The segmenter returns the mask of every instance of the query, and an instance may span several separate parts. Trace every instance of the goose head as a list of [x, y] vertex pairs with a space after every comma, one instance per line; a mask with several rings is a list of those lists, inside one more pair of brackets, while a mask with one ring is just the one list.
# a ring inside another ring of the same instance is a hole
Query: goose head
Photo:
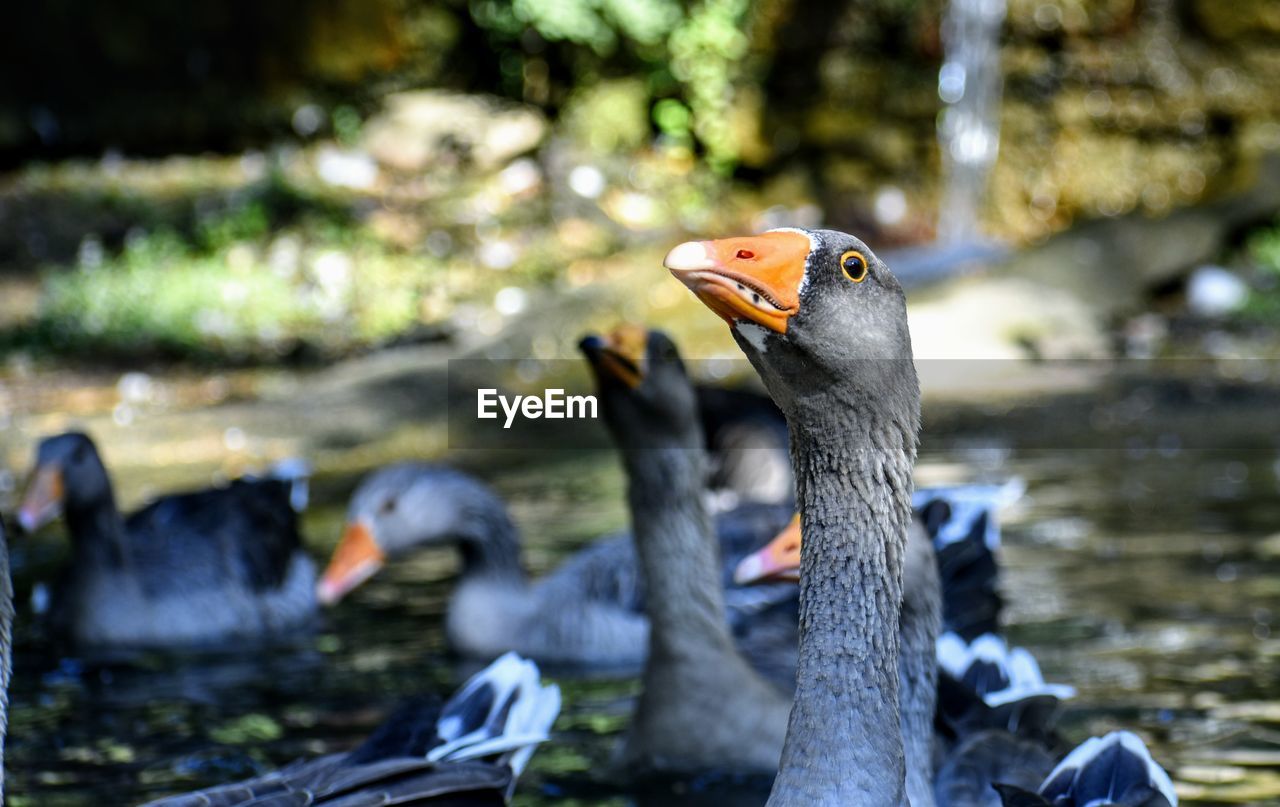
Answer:
[[594, 373], [603, 416], [612, 435], [623, 448], [698, 447], [702, 445], [696, 394], [674, 342], [664, 332], [624, 323], [606, 335], [588, 334], [579, 345]]
[[108, 476], [93, 442], [87, 435], [77, 432], [69, 432], [42, 440], [37, 447], [35, 465], [18, 513], [18, 520], [25, 531], [32, 533], [57, 518], [67, 509], [88, 506], [112, 495]]
[[783, 530], [765, 546], [740, 561], [734, 572], [734, 582], [738, 585], [748, 585], [757, 583], [775, 581], [798, 582], [799, 576], [802, 540], [800, 516], [797, 512]]
[[889, 399], [908, 407], [918, 394], [902, 288], [887, 266], [857, 237], [838, 231], [787, 228], [752, 236], [683, 243], [670, 250], [663, 264], [707, 306], [729, 324], [735, 338], [762, 377], [775, 401], [788, 414], [815, 398], [831, 403], [825, 393], [838, 387], [845, 398], [874, 399], [882, 410]]
[[455, 545], [467, 541], [484, 541], [510, 527], [505, 508], [496, 494], [477, 480], [446, 467], [415, 463], [403, 463], [380, 469], [364, 479], [351, 497], [341, 537], [317, 586], [317, 598], [322, 604], [331, 605], [378, 573], [389, 560], [420, 548]]

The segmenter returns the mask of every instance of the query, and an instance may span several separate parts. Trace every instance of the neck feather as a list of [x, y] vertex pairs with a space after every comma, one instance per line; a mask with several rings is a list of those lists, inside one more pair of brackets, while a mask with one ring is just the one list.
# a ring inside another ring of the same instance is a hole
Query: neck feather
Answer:
[[466, 504], [460, 508], [461, 517], [455, 529], [463, 559], [463, 576], [511, 579], [523, 579], [524, 574], [521, 562], [521, 553], [518, 530], [500, 502], [478, 501], [473, 506]]
[[715, 533], [702, 496], [706, 478], [705, 457], [702, 448], [672, 447], [630, 449], [623, 454], [629, 481], [628, 495], [638, 556], [646, 586], [646, 606], [651, 622], [651, 650], [654, 659], [698, 660], [709, 654], [735, 653], [726, 622]]
[[829, 401], [788, 416], [803, 534], [800, 600], [800, 650], [797, 689], [780, 772], [769, 804], [817, 803], [896, 804], [903, 802], [905, 769], [898, 697], [899, 626], [902, 591], [903, 556], [910, 513], [916, 422], [913, 411], [896, 418], [868, 406], [849, 407]]
[[78, 565], [81, 569], [113, 568], [121, 566], [125, 561], [127, 554], [125, 550], [126, 539], [124, 523], [116, 503], [109, 480], [102, 485], [102, 493], [90, 499], [65, 504], [64, 515]]

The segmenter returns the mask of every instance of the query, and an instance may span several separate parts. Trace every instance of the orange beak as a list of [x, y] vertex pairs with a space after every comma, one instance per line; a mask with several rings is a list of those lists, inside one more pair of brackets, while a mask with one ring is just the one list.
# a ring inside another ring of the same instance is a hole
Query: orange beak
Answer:
[[799, 581], [801, 538], [800, 515], [796, 514], [785, 528], [766, 546], [741, 561], [735, 570], [734, 577], [735, 583], [743, 585], [761, 582], [782, 581]]
[[684, 243], [672, 248], [663, 264], [708, 307], [732, 325], [736, 320], [746, 320], [785, 335], [789, 321], [799, 310], [799, 293], [811, 247], [810, 239], [801, 233], [786, 231], [774, 231], [757, 236]]
[[38, 467], [22, 501], [18, 515], [19, 523], [27, 533], [33, 533], [37, 530], [57, 517], [62, 512], [65, 490], [61, 469], [56, 466]]
[[605, 336], [590, 335], [582, 341], [581, 346], [596, 372], [603, 377], [610, 377], [633, 389], [642, 383], [645, 373], [645, 362], [649, 331], [642, 326], [634, 324], [622, 324]]
[[358, 520], [347, 524], [343, 534], [317, 587], [316, 598], [324, 605], [332, 605], [370, 578], [385, 564], [386, 555], [376, 541], [371, 530], [364, 521]]

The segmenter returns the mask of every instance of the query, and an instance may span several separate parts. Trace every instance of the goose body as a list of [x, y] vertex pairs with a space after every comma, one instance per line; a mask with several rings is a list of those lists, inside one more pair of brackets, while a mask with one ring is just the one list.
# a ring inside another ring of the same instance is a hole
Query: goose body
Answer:
[[225, 487], [164, 497], [124, 518], [118, 511], [109, 477], [93, 442], [81, 433], [69, 433], [42, 440], [37, 450], [36, 469], [18, 517], [29, 532], [61, 515], [66, 520], [73, 556], [57, 589], [53, 610], [54, 627], [82, 647], [151, 647], [217, 644], [235, 640], [282, 638], [307, 625], [315, 615], [314, 565], [302, 549], [295, 508], [300, 480], [289, 478], [240, 479]]
[[[484, 659], [512, 650], [542, 663], [573, 666], [639, 668], [648, 653], [649, 623], [644, 611], [645, 592], [634, 547], [629, 534], [608, 536], [591, 543], [540, 579], [530, 580], [523, 568], [520, 533], [497, 493], [474, 476], [440, 465], [409, 463], [381, 469], [362, 482], [350, 501], [346, 531], [317, 587], [320, 601], [332, 604], [369, 577], [390, 559], [433, 546], [456, 546], [462, 557], [462, 569], [448, 605], [446, 632], [452, 648], [461, 655]], [[786, 521], [787, 509], [753, 504], [716, 516], [725, 561], [718, 566], [718, 578], [728, 580], [737, 561], [765, 541]], [[751, 626], [771, 604], [754, 597], [733, 613], [744, 643], [759, 641]]]
[[425, 702], [413, 703], [397, 711], [355, 750], [295, 763], [283, 769], [250, 780], [152, 801], [147, 807], [233, 807], [237, 805], [367, 805], [400, 804], [504, 805], [537, 744], [545, 741], [560, 708], [560, 694], [556, 685], [541, 685], [535, 664], [508, 653], [472, 678], [442, 706]]

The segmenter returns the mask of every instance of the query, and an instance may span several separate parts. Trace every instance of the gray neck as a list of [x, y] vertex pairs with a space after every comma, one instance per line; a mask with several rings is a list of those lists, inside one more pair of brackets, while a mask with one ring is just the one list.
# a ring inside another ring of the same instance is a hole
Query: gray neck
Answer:
[[12, 625], [14, 614], [12, 584], [10, 574], [8, 552], [2, 529], [0, 527], [0, 805], [4, 800], [3, 788], [4, 782], [3, 756], [7, 725], [8, 693], [11, 674], [12, 654]]
[[462, 577], [524, 580], [518, 531], [503, 507], [496, 508], [484, 506], [462, 508], [465, 514], [455, 532], [463, 559]]
[[628, 776], [642, 777], [651, 772], [739, 771], [775, 772], [791, 701], [759, 677], [736, 649], [726, 622], [716, 536], [703, 502], [705, 456], [701, 448], [669, 447], [624, 451], [635, 544], [645, 587], [646, 610], [650, 621], [649, 650], [643, 675], [643, 688], [622, 746], [621, 765]]
[[667, 447], [630, 449], [623, 452], [628, 478], [628, 494], [637, 552], [645, 584], [646, 609], [651, 623], [650, 656], [654, 663], [700, 663], [708, 657], [737, 653], [727, 627], [714, 528], [701, 495], [706, 483], [705, 455], [701, 448]]
[[882, 415], [873, 407], [826, 397], [795, 403], [788, 415], [803, 535], [800, 595], [800, 647], [796, 694], [779, 771], [769, 805], [824, 803], [890, 805], [903, 803], [905, 768], [899, 709], [899, 626], [902, 589], [903, 554], [909, 521], [916, 422], [912, 412]]
[[124, 523], [116, 504], [110, 483], [106, 482], [102, 494], [89, 501], [67, 503], [64, 507], [64, 517], [73, 545], [77, 569], [101, 569], [118, 568], [124, 564], [128, 554], [125, 550], [126, 542]]

